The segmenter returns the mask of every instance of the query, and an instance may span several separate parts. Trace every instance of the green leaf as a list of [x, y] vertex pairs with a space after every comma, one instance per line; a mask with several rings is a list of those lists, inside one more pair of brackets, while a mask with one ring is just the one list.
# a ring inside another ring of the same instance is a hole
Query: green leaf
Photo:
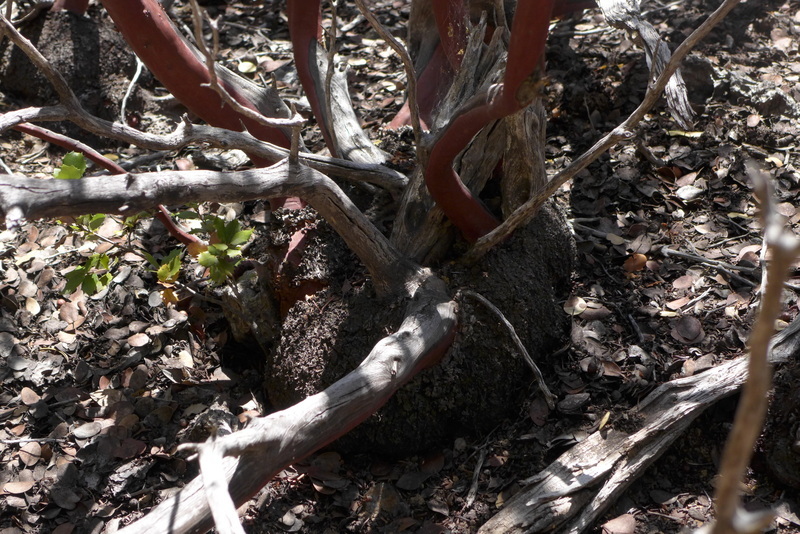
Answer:
[[92, 274], [85, 277], [81, 286], [84, 292], [88, 295], [93, 295], [99, 291], [99, 280], [97, 274]]
[[208, 251], [201, 253], [198, 257], [198, 262], [203, 266], [209, 268], [213, 268], [220, 262], [217, 256], [213, 254]]
[[102, 214], [96, 214], [92, 215], [88, 222], [87, 226], [90, 230], [94, 232], [98, 230], [102, 225], [106, 219], [106, 215]]
[[180, 211], [176, 213], [175, 212], [174, 216], [181, 219], [187, 219], [196, 220], [202, 218], [197, 212], [193, 211]]
[[62, 161], [62, 165], [68, 165], [78, 170], [81, 174], [81, 177], [85, 173], [87, 166], [86, 160], [83, 154], [76, 152], [68, 152], [64, 157]]
[[148, 262], [151, 266], [155, 268], [160, 268], [159, 264], [154, 257], [150, 254], [146, 252], [142, 251], [141, 254]]
[[54, 177], [57, 179], [78, 179], [82, 178], [83, 174], [80, 170], [72, 166], [68, 165], [63, 165], [55, 172]]
[[172, 282], [176, 279], [181, 267], [181, 257], [182, 253], [180, 249], [174, 249], [163, 259], [161, 264], [158, 268], [157, 273], [158, 280], [161, 282]]
[[215, 283], [220, 284], [224, 283], [233, 273], [235, 265], [227, 262], [219, 262], [216, 266], [210, 269], [210, 274], [211, 278]]
[[217, 256], [223, 255], [229, 249], [229, 245], [223, 242], [224, 243], [219, 243], [213, 244], [208, 246], [208, 252]]
[[58, 179], [79, 179], [83, 177], [87, 166], [85, 157], [81, 153], [75, 152], [70, 152], [64, 156], [61, 167], [54, 173], [54, 177]]
[[232, 237], [229, 243], [234, 246], [244, 244], [249, 240], [251, 235], [253, 231], [251, 228], [246, 230], [241, 230], [235, 233]]
[[64, 288], [63, 292], [66, 294], [70, 294], [74, 292], [79, 286], [81, 286], [87, 273], [87, 269], [84, 267], [77, 267], [65, 275], [67, 282]]
[[102, 286], [101, 290], [102, 289], [103, 289], [109, 285], [113, 279], [113, 275], [109, 272], [108, 272], [101, 275], [99, 277], [99, 281]]

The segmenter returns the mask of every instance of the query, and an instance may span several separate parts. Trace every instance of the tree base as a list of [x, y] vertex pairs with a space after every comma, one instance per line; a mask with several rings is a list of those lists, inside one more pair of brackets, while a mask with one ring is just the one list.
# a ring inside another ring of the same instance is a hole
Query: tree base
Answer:
[[[379, 412], [342, 438], [335, 445], [339, 451], [379, 453], [390, 456], [406, 455], [446, 443], [465, 432], [485, 433], [495, 428], [501, 419], [518, 415], [526, 398], [535, 390], [530, 372], [518, 351], [514, 348], [507, 330], [480, 304], [462, 300], [459, 304], [460, 328], [454, 345], [438, 365], [419, 374], [396, 394]], [[487, 297], [505, 314], [534, 358], [540, 360], [561, 344], [568, 330], [568, 321], [558, 302], [567, 294], [574, 258], [574, 245], [562, 213], [553, 207], [546, 207], [527, 227], [476, 265], [451, 264], [443, 271], [453, 293], [459, 288], [470, 289]], [[369, 284], [341, 291], [341, 285], [333, 284], [313, 297], [294, 306], [284, 322], [273, 366], [266, 371], [266, 386], [271, 402], [278, 408], [289, 406], [310, 395], [319, 392], [357, 366], [375, 343], [402, 320], [405, 307], [402, 302], [376, 298]]]

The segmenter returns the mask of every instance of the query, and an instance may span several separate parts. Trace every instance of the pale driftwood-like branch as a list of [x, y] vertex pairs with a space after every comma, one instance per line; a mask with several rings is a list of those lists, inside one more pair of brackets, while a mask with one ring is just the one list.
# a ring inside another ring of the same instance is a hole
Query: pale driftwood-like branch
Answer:
[[688, 53], [738, 4], [740, 0], [724, 0], [718, 9], [713, 12], [694, 32], [688, 36], [672, 55], [657, 80], [649, 85], [642, 103], [637, 108], [626, 120], [598, 141], [588, 150], [550, 180], [545, 188], [524, 204], [493, 231], [479, 239], [465, 257], [466, 261], [475, 261], [494, 246], [503, 241], [518, 228], [528, 223], [535, 215], [544, 203], [565, 183], [570, 180], [614, 145], [622, 140], [632, 138], [634, 128], [658, 100], [672, 76]]
[[381, 292], [396, 290], [418, 273], [418, 267], [401, 255], [358, 209], [333, 181], [326, 176], [309, 168], [284, 161], [268, 168], [226, 173], [207, 171], [166, 171], [159, 173], [117, 175], [77, 180], [39, 180], [0, 174], [0, 208], [10, 226], [27, 219], [96, 213], [130, 214], [151, 208], [158, 204], [175, 205], [205, 201], [228, 202], [274, 197], [297, 196], [305, 199], [328, 221], [363, 262], [373, 277], [376, 289]]
[[[662, 384], [647, 397], [633, 413], [641, 422], [640, 430], [632, 434], [611, 429], [596, 432], [561, 456], [540, 473], [523, 481], [531, 486], [513, 497], [504, 508], [479, 530], [479, 534], [515, 534], [525, 532], [553, 532], [577, 534], [589, 528], [620, 495], [631, 484], [682, 434], [695, 418], [713, 403], [738, 391], [747, 379], [747, 358], [740, 358], [721, 365], [708, 372]], [[796, 321], [772, 341], [769, 358], [773, 364], [800, 357], [800, 321]]]
[[[68, 120], [90, 132], [152, 150], [178, 150], [192, 144], [206, 144], [212, 147], [226, 149], [241, 149], [248, 153], [268, 159], [279, 160], [289, 157], [291, 151], [257, 139], [247, 132], [236, 132], [220, 128], [183, 122], [171, 134], [161, 135], [144, 132], [119, 123], [113, 123], [90, 115], [82, 110], [75, 112], [62, 105], [24, 108], [0, 115], [0, 132], [24, 122], [50, 122]], [[360, 163], [308, 153], [299, 153], [299, 162], [332, 177], [370, 183], [386, 189], [395, 196], [399, 195], [408, 183], [407, 176], [379, 164]]]
[[219, 534], [245, 534], [237, 513], [237, 508], [228, 490], [227, 479], [224, 467], [224, 453], [216, 444], [216, 436], [211, 436], [198, 450], [198, 461], [207, 502], [211, 511], [216, 529]]
[[782, 290], [790, 267], [800, 252], [800, 240], [786, 229], [785, 224], [774, 205], [773, 193], [768, 176], [751, 161], [746, 162], [747, 170], [760, 200], [765, 228], [764, 246], [770, 257], [765, 278], [760, 309], [749, 340], [750, 350], [748, 377], [723, 454], [715, 499], [716, 523], [711, 529], [712, 534], [753, 534], [764, 531], [773, 518], [771, 513], [749, 513], [740, 506], [739, 486], [744, 477], [753, 454], [756, 441], [761, 432], [768, 407], [767, 395], [771, 385], [771, 368], [768, 361], [768, 348], [782, 305]]
[[[25, 108], [0, 115], [0, 132], [23, 122], [57, 121], [68, 120], [88, 131], [98, 135], [130, 143], [140, 147], [156, 150], [168, 150], [182, 148], [192, 143], [205, 143], [220, 148], [239, 148], [253, 155], [276, 161], [288, 157], [289, 151], [257, 139], [246, 132], [236, 132], [208, 126], [191, 125], [187, 121], [181, 125], [170, 136], [160, 136], [139, 131], [124, 124], [114, 123], [94, 117], [86, 111], [63, 77], [34, 46], [30, 41], [23, 36], [5, 19], [0, 17], [0, 25], [15, 45], [19, 47], [40, 70], [55, 88], [62, 105], [39, 108]], [[308, 154], [300, 154], [300, 161], [324, 173], [334, 177], [368, 182], [387, 189], [396, 197], [406, 187], [408, 180], [403, 174], [376, 163], [347, 161]], [[224, 75], [227, 71], [221, 67], [215, 71], [217, 75]]]
[[[410, 300], [407, 316], [397, 332], [381, 340], [373, 349], [359, 367], [321, 393], [310, 397], [290, 408], [265, 417], [255, 419], [243, 430], [217, 439], [214, 446], [227, 455], [241, 455], [236, 458], [226, 458], [222, 466], [228, 479], [228, 490], [237, 506], [243, 504], [283, 468], [303, 458], [351, 429], [382, 406], [390, 396], [421, 369], [432, 363], [451, 342], [456, 323], [454, 305], [446, 294], [443, 281], [431, 276], [424, 281]], [[150, 534], [157, 531], [175, 534], [203, 532], [213, 525], [210, 509], [204, 494], [202, 480], [196, 478], [176, 494], [160, 504], [143, 518], [119, 532], [126, 534]]]
[[[333, 115], [332, 91], [331, 90], [335, 66], [335, 57], [337, 48], [336, 44], [338, 19], [337, 14], [337, 4], [338, 0], [329, 0], [329, 4], [331, 12], [331, 23], [328, 37], [327, 62], [327, 68], [325, 74], [325, 113], [329, 116]], [[330, 133], [331, 153], [336, 154], [340, 153], [337, 133], [335, 129], [331, 129]]]

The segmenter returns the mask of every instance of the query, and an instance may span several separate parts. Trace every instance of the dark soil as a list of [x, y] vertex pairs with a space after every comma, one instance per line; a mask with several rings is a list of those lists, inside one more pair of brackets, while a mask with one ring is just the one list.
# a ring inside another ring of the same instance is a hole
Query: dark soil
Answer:
[[[780, 210], [796, 229], [800, 124], [800, 16], [793, 1], [743, 2], [688, 59], [684, 73], [698, 116], [694, 132], [681, 132], [660, 105], [637, 130], [641, 146], [618, 145], [580, 175], [537, 220], [475, 266], [447, 264], [438, 269], [458, 300], [461, 325], [455, 345], [438, 367], [423, 372], [372, 419], [321, 453], [280, 473], [243, 511], [247, 532], [474, 532], [520, 489], [519, 481], [536, 473], [595, 428], [605, 414], [616, 429], [636, 430], [635, 405], [655, 386], [675, 377], [713, 371], [713, 365], [742, 354], [758, 299], [760, 227], [742, 163], [747, 156], [761, 160], [774, 179]], [[267, 316], [286, 315], [273, 337], [236, 342], [219, 291], [211, 287], [201, 266], [186, 259], [175, 307], [165, 307], [155, 275], [135, 250], [162, 257], [176, 246], [159, 224], [143, 218], [127, 227], [109, 218], [98, 239], [57, 222], [37, 222], [0, 234], [0, 459], [0, 532], [95, 532], [134, 520], [196, 474], [196, 465], [174, 451], [177, 444], [237, 429], [247, 418], [294, 402], [332, 382], [357, 365], [376, 342], [396, 326], [406, 308], [403, 301], [377, 298], [361, 265], [313, 210], [270, 214], [264, 204], [199, 206], [199, 212], [237, 216], [260, 236], [245, 252], [255, 268], [279, 273], [269, 283], [278, 293]], [[596, 9], [556, 24], [548, 51], [548, 168], [557, 172], [627, 116], [641, 100], [648, 78], [643, 53], [621, 32], [607, 28]], [[712, 482], [736, 404], [733, 398], [710, 408], [609, 510], [594, 532], [676, 532], [713, 520]], [[95, 5], [90, 18], [50, 13], [24, 29], [66, 77], [92, 112], [113, 120], [136, 63]], [[793, 361], [777, 369], [770, 416], [744, 487], [749, 507], [775, 507], [777, 533], [800, 532], [797, 364]], [[401, 106], [404, 82], [397, 59], [347, 4], [337, 16], [356, 25], [342, 36], [341, 54], [349, 60], [353, 102], [371, 134], [404, 170], [409, 170], [408, 134], [383, 135], [379, 129]], [[274, 77], [286, 98], [299, 97], [280, 3], [228, 2], [208, 5], [213, 17], [223, 15], [222, 56], [232, 69], [249, 60]], [[53, 92], [5, 43], [0, 70], [2, 111], [55, 102]], [[16, 172], [47, 178], [60, 163], [64, 151], [12, 133], [1, 140], [3, 162]], [[708, 0], [663, 5], [644, 1], [647, 17], [674, 48], [718, 3]], [[488, 297], [512, 323], [559, 398], [558, 410], [549, 412], [505, 329], [480, 303], [456, 292], [467, 288]], [[66, 273], [99, 251], [113, 255], [115, 281], [101, 293], [63, 295]], [[146, 127], [164, 131], [176, 120], [177, 109], [165, 110], [147, 96], [158, 84], [145, 74], [128, 105]], [[194, 147], [134, 167], [141, 171], [197, 165], [230, 169], [230, 155]], [[285, 253], [294, 228], [313, 228], [317, 233], [297, 270], [283, 272], [268, 263]], [[374, 10], [397, 36], [403, 36], [407, 4], [378, 2]], [[392, 225], [386, 200], [367, 206], [360, 191], [349, 191], [384, 231]], [[143, 152], [88, 137], [81, 138], [131, 162]], [[301, 284], [316, 284], [317, 292], [286, 309]], [[787, 289], [785, 323], [798, 314], [797, 294]], [[635, 530], [615, 530], [604, 522], [630, 515]], [[719, 259], [744, 270], [714, 269], [702, 260]], [[304, 135], [308, 146], [319, 147], [318, 130], [309, 127]], [[695, 259], [663, 256], [662, 246], [693, 255]], [[576, 251], [561, 219], [563, 211], [572, 221]], [[637, 254], [647, 259], [644, 268], [630, 267]], [[176, 1], [174, 11], [185, 20], [187, 7]], [[71, 135], [83, 136], [72, 126], [57, 126]]]

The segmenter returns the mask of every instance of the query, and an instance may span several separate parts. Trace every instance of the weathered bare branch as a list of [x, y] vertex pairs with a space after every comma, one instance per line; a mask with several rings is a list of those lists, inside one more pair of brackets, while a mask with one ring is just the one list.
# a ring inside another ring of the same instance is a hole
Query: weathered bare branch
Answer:
[[377, 290], [381, 292], [397, 291], [418, 275], [418, 267], [402, 256], [359, 210], [332, 180], [313, 169], [283, 161], [269, 168], [223, 173], [208, 171], [167, 171], [155, 173], [106, 176], [101, 179], [63, 180], [40, 180], [0, 174], [0, 208], [8, 225], [18, 224], [24, 219], [98, 213], [132, 214], [159, 204], [172, 205], [209, 201], [226, 202], [275, 197], [298, 196], [308, 201], [334, 228], [363, 262], [372, 275]]
[[[289, 157], [290, 151], [267, 142], [260, 141], [247, 132], [237, 132], [211, 126], [192, 124], [187, 121], [180, 124], [171, 134], [163, 135], [147, 133], [119, 123], [113, 123], [90, 115], [82, 110], [72, 111], [61, 105], [56, 106], [24, 108], [0, 115], [0, 132], [24, 122], [47, 122], [68, 120], [93, 133], [153, 150], [178, 150], [192, 144], [206, 144], [213, 147], [227, 149], [238, 149], [267, 158], [279, 160]], [[361, 163], [308, 153], [299, 153], [299, 162], [332, 177], [370, 183], [386, 189], [395, 196], [400, 194], [409, 180], [403, 174], [378, 164]]]
[[[275, 162], [289, 156], [289, 151], [276, 145], [259, 140], [247, 132], [237, 132], [221, 128], [191, 124], [186, 121], [168, 136], [149, 134], [123, 124], [109, 122], [91, 115], [81, 106], [80, 102], [63, 77], [36, 48], [5, 19], [0, 18], [0, 23], [14, 44], [20, 48], [42, 72], [56, 89], [61, 101], [61, 105], [38, 108], [25, 108], [0, 115], [0, 132], [24, 122], [36, 122], [69, 120], [85, 130], [102, 136], [127, 142], [143, 148], [158, 150], [175, 150], [193, 143], [205, 143], [220, 148], [237, 148]], [[395, 196], [399, 195], [409, 181], [403, 174], [378, 164], [356, 162], [308, 154], [300, 154], [300, 161], [319, 171], [334, 177], [368, 182], [387, 189]]]
[[719, 22], [738, 4], [740, 0], [724, 0], [720, 6], [693, 32], [683, 42], [675, 51], [661, 73], [657, 80], [649, 85], [643, 100], [634, 112], [622, 123], [602, 138], [566, 168], [553, 177], [545, 188], [519, 208], [499, 226], [491, 232], [479, 239], [465, 257], [465, 261], [475, 261], [494, 246], [503, 241], [518, 228], [526, 224], [538, 211], [544, 202], [548, 199], [565, 183], [570, 180], [614, 145], [619, 142], [633, 137], [633, 129], [658, 100], [667, 84], [686, 56], [711, 30]]
[[714, 534], [752, 534], [765, 531], [773, 516], [768, 513], [753, 514], [740, 507], [739, 486], [744, 477], [753, 454], [756, 441], [762, 430], [768, 406], [767, 396], [771, 383], [772, 372], [768, 360], [768, 348], [782, 305], [782, 290], [790, 267], [800, 253], [800, 240], [785, 228], [785, 224], [774, 205], [772, 188], [766, 175], [753, 161], [747, 161], [746, 167], [760, 200], [765, 228], [764, 246], [770, 256], [763, 287], [761, 306], [749, 340], [750, 350], [748, 377], [723, 454], [715, 498], [716, 522], [710, 531]]
[[[359, 367], [321, 393], [312, 396], [288, 409], [254, 420], [243, 430], [217, 439], [214, 446], [227, 455], [241, 455], [237, 458], [226, 458], [222, 466], [228, 480], [228, 489], [234, 502], [240, 505], [258, 491], [273, 476], [286, 466], [296, 462], [350, 430], [383, 405], [390, 396], [420, 370], [435, 361], [451, 342], [456, 323], [455, 307], [446, 294], [444, 284], [440, 279], [430, 276], [412, 294], [406, 318], [396, 333], [381, 339]], [[149, 534], [156, 531], [177, 534], [203, 532], [212, 526], [211, 512], [203, 491], [203, 482], [198, 477], [143, 518], [119, 532], [123, 534]]]
[[[516, 534], [524, 532], [554, 532], [578, 534], [589, 528], [604, 512], [686, 429], [709, 405], [737, 392], [747, 379], [747, 358], [740, 358], [718, 366], [714, 370], [663, 384], [646, 397], [633, 412], [641, 422], [640, 429], [631, 434], [611, 429], [597, 431], [562, 455], [544, 470], [522, 482], [531, 486], [513, 497], [504, 508], [479, 530], [479, 534]], [[777, 337], [770, 346], [769, 357], [773, 363], [799, 357], [800, 351], [797, 332], [800, 322], [786, 335]]]
[[390, 47], [397, 53], [403, 64], [407, 79], [407, 96], [410, 112], [410, 120], [414, 134], [417, 151], [418, 163], [424, 166], [426, 157], [423, 153], [424, 151], [422, 130], [420, 122], [419, 109], [417, 101], [417, 81], [413, 62], [406, 48], [393, 36], [383, 26], [372, 12], [366, 5], [365, 0], [356, 0], [356, 4], [363, 15], [368, 21], [373, 28]]

